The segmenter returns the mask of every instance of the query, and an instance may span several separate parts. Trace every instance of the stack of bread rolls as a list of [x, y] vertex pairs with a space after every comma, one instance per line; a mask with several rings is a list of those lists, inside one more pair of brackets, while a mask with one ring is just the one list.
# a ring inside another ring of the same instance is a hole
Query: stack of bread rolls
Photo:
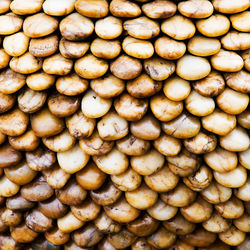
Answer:
[[0, 250], [78, 250], [91, 249], [110, 250], [121, 249], [144, 250], [164, 249], [175, 250], [230, 250], [250, 250], [250, 107], [249, 103], [250, 85], [250, 0], [33, 0], [0, 0]]

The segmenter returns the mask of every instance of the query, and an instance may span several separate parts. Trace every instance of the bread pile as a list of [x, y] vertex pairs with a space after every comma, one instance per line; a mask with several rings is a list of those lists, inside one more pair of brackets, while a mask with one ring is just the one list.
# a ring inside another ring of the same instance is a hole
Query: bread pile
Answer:
[[122, 249], [142, 250], [155, 249], [201, 250], [208, 249], [229, 249], [235, 246], [237, 250], [250, 250], [250, 179], [248, 175], [250, 167], [250, 107], [249, 103], [250, 83], [250, 0], [188, 0], [184, 1], [150, 0], [0, 0], [0, 205], [0, 250], [64, 249], [68, 250], [93, 249], [107, 250]]

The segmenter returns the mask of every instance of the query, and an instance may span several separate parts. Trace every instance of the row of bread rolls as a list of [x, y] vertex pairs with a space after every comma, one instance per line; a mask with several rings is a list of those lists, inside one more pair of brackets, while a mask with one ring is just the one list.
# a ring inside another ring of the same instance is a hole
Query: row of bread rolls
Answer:
[[102, 18], [108, 15], [109, 11], [113, 16], [129, 18], [136, 17], [143, 14], [153, 19], [164, 19], [175, 15], [177, 9], [183, 16], [196, 19], [206, 18], [212, 15], [214, 11], [225, 14], [233, 14], [241, 12], [249, 8], [249, 1], [245, 0], [236, 1], [230, 0], [214, 0], [210, 1], [206, 0], [195, 1], [197, 0], [178, 1], [165, 1], [157, 0], [153, 1], [147, 0], [136, 0], [136, 2], [127, 0], [111, 0], [113, 1], [101, 0], [92, 1], [84, 0], [38, 0], [34, 1], [30, 0], [26, 0], [24, 4], [22, 0], [1, 0], [0, 13], [4, 13], [10, 11], [17, 15], [29, 15], [34, 14], [40, 11], [52, 16], [62, 16], [67, 15], [74, 11], [74, 9], [82, 15], [91, 18]]
[[[176, 15], [167, 19], [160, 24], [156, 21], [143, 16], [133, 19], [129, 19], [123, 22], [118, 18], [113, 16], [109, 16], [99, 20], [94, 23], [94, 21], [75, 12], [61, 19], [50, 16], [44, 13], [40, 13], [26, 17], [18, 16], [12, 13], [2, 14], [0, 17], [1, 22], [5, 25], [0, 27], [0, 34], [7, 36], [6, 45], [11, 44], [11, 38], [18, 38], [12, 35], [18, 32], [23, 28], [24, 43], [28, 39], [35, 41], [51, 34], [58, 29], [63, 38], [73, 42], [81, 41], [89, 37], [94, 33], [101, 39], [105, 39], [110, 42], [120, 36], [125, 32], [135, 39], [151, 39], [157, 37], [161, 32], [171, 38], [176, 39], [171, 43], [174, 45], [179, 45], [180, 49], [186, 48], [184, 43], [180, 41], [192, 38], [198, 32], [205, 37], [200, 42], [210, 43], [211, 49], [215, 50], [219, 47], [218, 40], [222, 35], [221, 41], [223, 46], [232, 50], [240, 50], [230, 40], [230, 38], [234, 40], [243, 47], [248, 43], [242, 38], [248, 38], [249, 26], [249, 12], [247, 10], [239, 14], [230, 16], [230, 20], [227, 16], [220, 14], [215, 14], [208, 18], [199, 20], [194, 24], [191, 20], [181, 15]], [[198, 43], [197, 39], [193, 39], [189, 46], [191, 52], [193, 46]], [[46, 23], [45, 27], [37, 25], [42, 22]], [[17, 50], [14, 54], [20, 54]], [[232, 24], [232, 31], [229, 30]], [[149, 44], [144, 41], [146, 45]]]
[[[75, 51], [61, 51], [46, 58], [37, 57], [28, 51], [19, 56], [10, 57], [3, 48], [0, 51], [1, 55], [0, 68], [3, 69], [9, 65], [10, 69], [17, 73], [26, 75], [38, 73], [40, 70], [45, 74], [44, 79], [47, 74], [52, 75], [64, 76], [69, 74], [73, 70], [81, 77], [87, 79], [94, 79], [102, 77], [110, 70], [113, 75], [123, 80], [131, 80], [139, 76], [143, 69], [155, 80], [161, 81], [166, 79], [176, 71], [177, 76], [189, 81], [196, 81], [208, 76], [212, 69], [223, 72], [232, 73], [240, 71], [244, 68], [249, 70], [249, 50], [244, 51], [241, 56], [235, 52], [222, 49], [218, 50], [209, 60], [200, 56], [185, 54], [185, 49], [179, 54], [177, 63], [167, 60], [169, 52], [173, 58], [173, 54], [180, 53], [177, 51], [166, 51], [165, 49], [174, 48], [169, 45], [170, 40], [166, 37], [158, 38], [163, 42], [163, 46], [159, 46], [163, 53], [159, 55], [163, 57], [153, 56], [153, 47], [151, 43], [148, 53], [146, 47], [144, 50], [144, 41], [130, 41], [128, 46], [132, 46], [129, 51], [124, 48], [124, 52], [120, 56], [121, 49], [118, 41], [108, 42], [98, 39], [94, 40], [90, 48], [92, 53], [87, 53], [89, 45], [84, 44], [84, 51], [78, 51], [80, 58], [75, 61], [71, 58], [67, 58], [67, 54], [72, 55]], [[112, 59], [116, 57], [110, 64], [102, 58]], [[56, 53], [57, 47], [53, 45], [53, 49], [52, 53]], [[45, 79], [50, 83], [54, 80], [51, 76], [50, 79]], [[246, 50], [250, 45], [250, 38], [247, 43]], [[133, 57], [146, 58], [143, 61]], [[39, 51], [45, 52], [39, 45]], [[196, 69], [191, 71], [191, 65]], [[44, 39], [53, 39], [54, 36]], [[44, 47], [49, 46], [45, 42]], [[145, 53], [149, 56], [144, 57]], [[133, 48], [133, 42], [136, 47]], [[127, 37], [128, 40], [133, 38]], [[180, 49], [174, 45], [178, 50]]]
[[[155, 45], [157, 53], [168, 59], [174, 60], [180, 58], [187, 50], [195, 55], [208, 56], [216, 54], [222, 45], [225, 49], [232, 50], [244, 50], [249, 43], [249, 26], [241, 29], [233, 26], [233, 28], [230, 32], [230, 22], [227, 17], [219, 14], [214, 15], [207, 19], [201, 19], [196, 23], [197, 31], [194, 24], [189, 19], [179, 15], [166, 19], [160, 27], [159, 23], [143, 16], [135, 19], [129, 19], [123, 23], [120, 19], [111, 16], [98, 20], [95, 24], [89, 19], [76, 12], [61, 20], [59, 25], [58, 19], [42, 13], [26, 17], [23, 22], [23, 18], [9, 13], [1, 15], [0, 20], [5, 25], [0, 27], [0, 34], [6, 36], [4, 39], [4, 47], [9, 55], [14, 56], [19, 56], [27, 50], [27, 42], [31, 40], [30, 50], [35, 54], [37, 46], [43, 42], [50, 42], [54, 47], [58, 47], [58, 41], [54, 39], [44, 39], [58, 29], [62, 35], [62, 39], [60, 43], [60, 49], [65, 50], [66, 45], [71, 45], [77, 48], [77, 44], [82, 51], [88, 43], [80, 42], [95, 33], [99, 38], [92, 47], [97, 47], [98, 43], [102, 42], [102, 46], [106, 44], [115, 44], [113, 39], [117, 39], [122, 35], [127, 34], [131, 36], [123, 40], [122, 46], [132, 55], [139, 58], [148, 58], [154, 50], [150, 41], [144, 39], [150, 39], [161, 35], [160, 30], [165, 35], [169, 36], [168, 41], [167, 38], [156, 39]], [[133, 51], [139, 46], [144, 46], [146, 52], [141, 55], [136, 55]], [[243, 22], [248, 24], [250, 12], [246, 11], [240, 14], [244, 17]], [[161, 47], [164, 41], [173, 47], [173, 52], [167, 50], [167, 46], [165, 45], [165, 52]], [[187, 48], [184, 42], [180, 41], [190, 39]], [[37, 25], [42, 22], [47, 23], [45, 27]], [[24, 42], [21, 44], [14, 44], [19, 39]], [[201, 35], [195, 35], [196, 31]], [[41, 56], [46, 56], [46, 52]], [[139, 43], [137, 47], [135, 43]], [[19, 31], [23, 28], [23, 31]]]
[[[64, 95], [72, 96], [81, 94], [89, 87], [101, 97], [106, 99], [116, 97], [122, 93], [126, 89], [131, 96], [138, 98], [147, 98], [159, 92], [162, 88], [166, 97], [173, 101], [181, 101], [187, 98], [191, 91], [190, 80], [194, 81], [191, 86], [200, 94], [207, 97], [214, 97], [219, 95], [227, 86], [238, 92], [246, 93], [250, 93], [248, 68], [249, 64], [249, 50], [247, 50], [241, 58], [236, 52], [221, 51], [217, 54], [219, 62], [218, 67], [223, 68], [234, 66], [233, 64], [229, 64], [230, 60], [230, 53], [236, 57], [235, 63], [242, 62], [241, 66], [236, 70], [220, 72], [216, 67], [211, 66], [207, 59], [200, 57], [189, 55], [185, 55], [175, 63], [155, 56], [142, 61], [123, 54], [110, 63], [97, 57], [90, 53], [77, 60], [73, 69], [73, 61], [65, 58], [59, 53], [48, 58], [43, 61], [34, 57], [28, 52], [17, 58], [13, 57], [10, 62], [10, 68], [7, 68], [8, 64], [5, 64], [0, 73], [0, 89], [2, 94], [12, 94], [18, 91], [26, 84], [31, 89], [37, 91], [42, 91], [51, 88], [54, 84], [57, 91]], [[241, 94], [236, 93], [234, 99], [240, 98]], [[229, 53], [225, 58], [220, 53]], [[174, 91], [174, 85], [178, 86], [177, 91]], [[245, 67], [242, 59], [245, 55]], [[177, 76], [169, 77], [176, 72]], [[195, 69], [189, 67], [194, 64]], [[234, 92], [229, 92], [233, 96]], [[201, 69], [199, 65], [203, 66]]]
[[128, 249], [136, 250], [145, 249], [231, 249], [244, 250], [249, 248], [250, 208], [249, 184], [250, 152], [249, 144], [250, 114], [249, 106], [250, 78], [249, 72], [250, 24], [249, 0], [190, 0], [186, 1], [144, 0], [133, 1], [123, 0], [24, 0], [1, 0], [0, 5], [0, 227], [0, 249], [73, 249], [99, 249], [103, 250]]
[[[239, 33], [233, 30], [221, 39], [221, 43], [217, 38], [207, 38], [203, 36], [197, 35], [190, 39], [186, 47], [185, 43], [176, 41], [165, 36], [162, 36], [156, 39], [154, 45], [149, 41], [139, 39], [128, 36], [121, 42], [118, 40], [107, 40], [100, 38], [96, 38], [91, 42], [69, 41], [63, 38], [59, 41], [57, 35], [50, 35], [43, 38], [28, 39], [23, 32], [18, 32], [3, 39], [3, 48], [1, 51], [2, 56], [3, 56], [1, 68], [4, 68], [4, 64], [11, 58], [8, 56], [19, 57], [24, 54], [29, 50], [30, 54], [36, 57], [46, 57], [51, 55], [59, 49], [62, 56], [69, 59], [76, 59], [85, 55], [89, 48], [94, 56], [105, 59], [113, 59], [119, 55], [122, 49], [127, 55], [140, 59], [149, 59], [154, 53], [154, 51], [161, 57], [168, 60], [174, 60], [178, 59], [184, 55], [186, 51], [196, 56], [213, 56], [211, 59], [212, 65], [216, 65], [216, 54], [220, 51], [222, 43], [224, 49], [235, 51], [247, 49], [249, 46], [249, 33]], [[244, 61], [245, 67], [249, 67], [247, 59], [247, 51], [242, 53], [242, 58]], [[23, 40], [23, 44], [16, 44], [17, 40]], [[230, 53], [227, 55], [236, 55], [236, 53]], [[231, 69], [232, 73], [235, 69]]]

